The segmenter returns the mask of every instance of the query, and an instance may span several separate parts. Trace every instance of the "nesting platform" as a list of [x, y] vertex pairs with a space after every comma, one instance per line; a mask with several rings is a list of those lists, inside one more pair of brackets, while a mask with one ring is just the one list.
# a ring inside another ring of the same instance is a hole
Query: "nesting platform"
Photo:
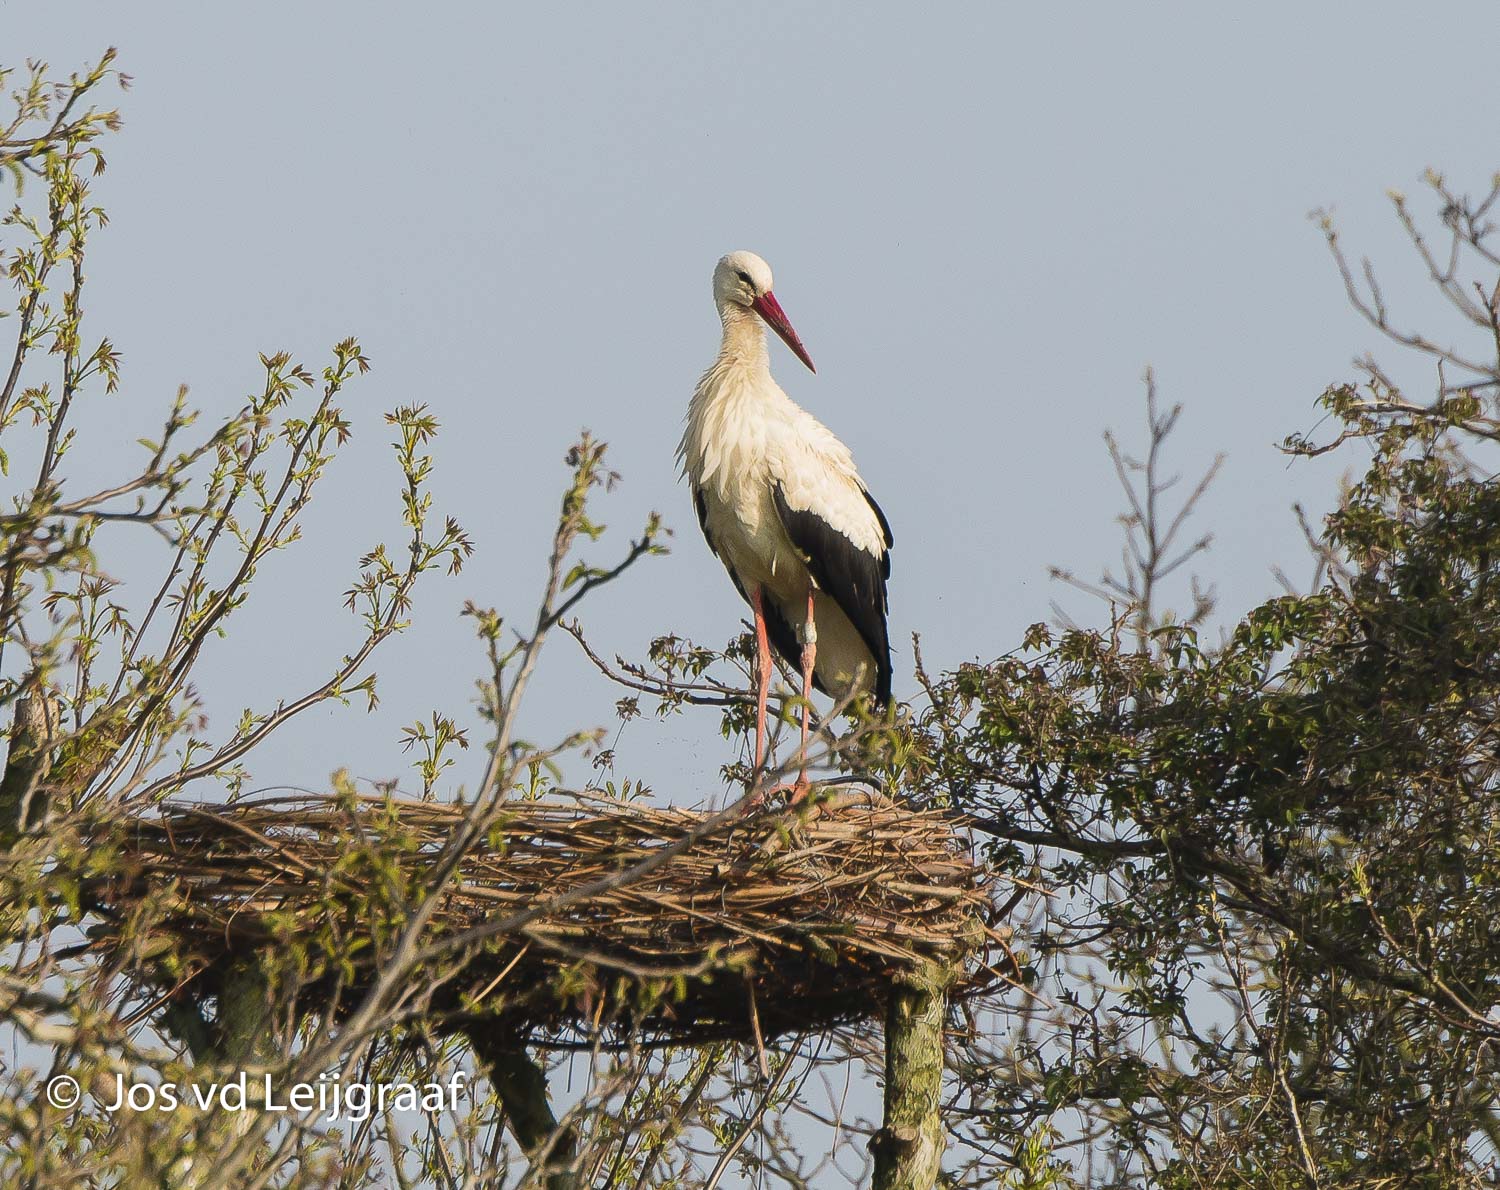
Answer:
[[[483, 845], [469, 852], [442, 890], [424, 940], [437, 946], [423, 973], [435, 977], [431, 1016], [459, 1029], [487, 1016], [540, 1044], [577, 1044], [610, 1034], [670, 1042], [763, 1036], [852, 1022], [882, 1013], [893, 979], [935, 959], [961, 972], [955, 994], [988, 986], [992, 890], [953, 820], [937, 812], [915, 811], [871, 793], [845, 794], [819, 801], [809, 810], [768, 809], [705, 829], [711, 814], [587, 796], [510, 803]], [[113, 841], [127, 859], [126, 871], [85, 890], [104, 926], [93, 934], [151, 994], [192, 987], [208, 994], [232, 963], [257, 956], [279, 965], [305, 1007], [318, 1012], [352, 1004], [432, 879], [434, 864], [463, 816], [456, 805], [371, 797], [293, 796], [214, 807], [176, 805], [128, 824]], [[452, 945], [466, 930], [509, 922], [530, 909], [540, 913], [485, 940]], [[641, 878], [631, 870], [675, 843], [681, 850]], [[593, 884], [603, 886], [559, 908], [557, 897]], [[152, 956], [173, 954], [170, 970]]]

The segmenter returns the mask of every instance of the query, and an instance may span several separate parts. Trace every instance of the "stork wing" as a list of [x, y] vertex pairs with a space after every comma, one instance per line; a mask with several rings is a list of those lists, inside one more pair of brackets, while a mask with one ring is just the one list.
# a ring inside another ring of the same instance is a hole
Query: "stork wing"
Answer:
[[890, 571], [889, 549], [894, 540], [883, 512], [856, 477], [839, 475], [836, 490], [830, 492], [831, 485], [819, 485], [824, 498], [816, 503], [779, 481], [773, 485], [774, 504], [784, 530], [805, 561], [819, 588], [832, 598], [848, 618], [876, 660], [876, 704], [887, 705], [891, 696], [891, 668], [886, 617], [888, 606], [886, 584]]

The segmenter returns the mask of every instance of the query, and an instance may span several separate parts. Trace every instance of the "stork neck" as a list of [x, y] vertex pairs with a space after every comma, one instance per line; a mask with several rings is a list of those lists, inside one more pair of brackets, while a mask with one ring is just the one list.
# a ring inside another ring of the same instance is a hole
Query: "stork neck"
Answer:
[[756, 313], [734, 303], [727, 302], [719, 308], [723, 330], [719, 360], [720, 365], [739, 365], [769, 374], [769, 362], [766, 344], [764, 323]]

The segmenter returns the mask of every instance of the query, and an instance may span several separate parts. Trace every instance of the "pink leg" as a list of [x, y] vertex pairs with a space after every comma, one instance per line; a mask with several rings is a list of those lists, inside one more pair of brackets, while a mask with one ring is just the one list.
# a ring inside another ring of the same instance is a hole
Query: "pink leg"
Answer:
[[753, 608], [757, 641], [756, 679], [757, 683], [757, 708], [755, 760], [752, 780], [758, 777], [764, 766], [766, 754], [766, 729], [767, 707], [772, 662], [760, 587], [752, 588], [750, 600]]
[[802, 761], [799, 771], [799, 776], [789, 801], [794, 805], [806, 797], [811, 788], [806, 778], [806, 758], [809, 734], [809, 722], [813, 676], [816, 653], [816, 634], [814, 614], [814, 590], [809, 588], [807, 604], [807, 612], [801, 656], [802, 678], [801, 747]]

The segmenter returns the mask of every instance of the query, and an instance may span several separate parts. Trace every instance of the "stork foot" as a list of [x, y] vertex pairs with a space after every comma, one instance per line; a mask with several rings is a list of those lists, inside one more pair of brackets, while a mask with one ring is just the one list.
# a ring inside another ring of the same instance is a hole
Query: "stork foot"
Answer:
[[788, 794], [787, 803], [789, 807], [798, 805], [809, 796], [813, 788], [812, 784], [804, 777], [794, 782], [785, 783], [773, 787], [765, 792], [756, 799], [756, 805], [760, 800], [784, 793]]
[[747, 784], [747, 790], [749, 794], [746, 804], [747, 810], [753, 812], [762, 808], [772, 796], [776, 794], [784, 786], [770, 787], [762, 787], [757, 790], [753, 789], [763, 776], [758, 769]]

